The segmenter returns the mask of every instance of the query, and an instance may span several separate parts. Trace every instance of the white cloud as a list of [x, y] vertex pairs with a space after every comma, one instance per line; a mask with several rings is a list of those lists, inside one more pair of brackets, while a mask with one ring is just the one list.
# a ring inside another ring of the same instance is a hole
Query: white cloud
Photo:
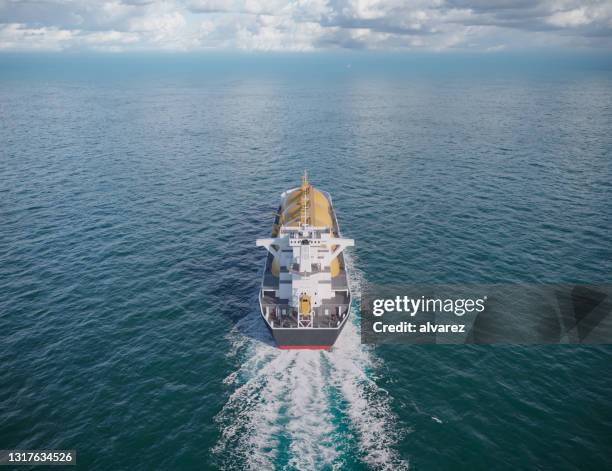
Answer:
[[75, 49], [150, 50], [244, 49], [249, 50], [309, 50], [343, 48], [434, 50], [455, 49], [490, 51], [503, 49], [545, 47], [612, 47], [612, 2], [608, 0], [498, 0], [288, 0], [26, 0], [20, 1], [0, 0], [0, 50], [52, 50]]
[[56, 27], [48, 27], [32, 28], [22, 24], [14, 23], [0, 25], [0, 50], [9, 50], [24, 49], [38, 51], [58, 51], [64, 49], [78, 33], [78, 31], [73, 31], [63, 30]]
[[139, 41], [139, 37], [137, 34], [115, 31], [103, 31], [101, 32], [94, 32], [83, 35], [82, 38], [85, 43], [96, 45], [106, 45], [110, 44], [115, 45], [126, 45], [135, 43]]
[[186, 25], [185, 19], [181, 13], [177, 12], [162, 14], [158, 16], [148, 16], [136, 18], [130, 21], [129, 26], [130, 31], [149, 34], [156, 41], [160, 41], [166, 39], [171, 39], [180, 36], [182, 28]]
[[547, 18], [547, 22], [558, 27], [573, 27], [590, 24], [593, 20], [585, 7], [565, 11], [560, 11], [556, 12]]

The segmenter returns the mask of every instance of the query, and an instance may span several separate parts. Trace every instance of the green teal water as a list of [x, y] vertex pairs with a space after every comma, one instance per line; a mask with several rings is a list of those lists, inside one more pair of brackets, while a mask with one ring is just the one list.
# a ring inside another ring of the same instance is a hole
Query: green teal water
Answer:
[[314, 184], [332, 193], [342, 232], [357, 241], [349, 256], [353, 291], [357, 298], [363, 283], [609, 282], [612, 265], [612, 179], [612, 77], [609, 59], [494, 56], [385, 56], [350, 54], [319, 56], [0, 56], [0, 448], [77, 449], [77, 469], [446, 469], [606, 469], [612, 452], [612, 386], [609, 347], [387, 346], [374, 349], [360, 345], [357, 310], [333, 352], [276, 351], [258, 316], [257, 291], [265, 255], [253, 242], [269, 233], [280, 193], [296, 184], [306, 168]]

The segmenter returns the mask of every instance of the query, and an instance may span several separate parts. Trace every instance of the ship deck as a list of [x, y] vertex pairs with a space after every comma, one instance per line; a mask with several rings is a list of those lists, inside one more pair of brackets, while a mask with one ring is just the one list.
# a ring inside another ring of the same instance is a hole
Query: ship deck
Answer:
[[[337, 328], [348, 313], [350, 306], [350, 298], [348, 292], [337, 292], [334, 297], [328, 299], [324, 299], [321, 306], [313, 308], [314, 313], [312, 321], [312, 328]], [[263, 315], [273, 328], [298, 328], [298, 324], [297, 309], [289, 306], [288, 300], [282, 299], [269, 294], [261, 294], [261, 305]]]
[[[278, 290], [281, 282], [279, 277], [274, 276], [271, 271], [271, 267], [273, 259], [272, 255], [268, 253], [264, 274], [262, 286], [262, 290]], [[339, 274], [335, 277], [331, 278], [331, 286], [332, 290], [348, 290], [348, 280], [344, 262], [343, 254], [339, 254], [340, 270]], [[287, 272], [287, 268], [281, 268], [281, 273]]]
[[[273, 259], [272, 254], [268, 253], [265, 266], [262, 285], [260, 292], [260, 298], [262, 314], [273, 328], [298, 328], [297, 308], [289, 306], [289, 300], [274, 296], [274, 291], [278, 290], [280, 283], [288, 282], [274, 276], [271, 270]], [[331, 289], [336, 292], [332, 298], [324, 299], [321, 306], [312, 308], [314, 312], [312, 328], [338, 328], [349, 312], [351, 300], [344, 255], [342, 252], [338, 257], [340, 271], [337, 276], [331, 278]], [[339, 235], [339, 228], [335, 212], [332, 208], [332, 215], [333, 231]], [[288, 271], [286, 267], [281, 267], [281, 274]], [[275, 225], [279, 222], [277, 214]], [[331, 206], [331, 200], [328, 194], [325, 195], [329, 198]]]

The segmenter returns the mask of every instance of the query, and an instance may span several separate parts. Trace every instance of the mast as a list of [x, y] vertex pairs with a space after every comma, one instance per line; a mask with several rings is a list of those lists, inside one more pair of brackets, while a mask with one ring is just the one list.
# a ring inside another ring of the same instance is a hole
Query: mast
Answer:
[[302, 203], [302, 209], [300, 217], [300, 225], [305, 226], [309, 224], [310, 204], [310, 189], [311, 187], [308, 181], [308, 177], [307, 170], [305, 170], [301, 181]]

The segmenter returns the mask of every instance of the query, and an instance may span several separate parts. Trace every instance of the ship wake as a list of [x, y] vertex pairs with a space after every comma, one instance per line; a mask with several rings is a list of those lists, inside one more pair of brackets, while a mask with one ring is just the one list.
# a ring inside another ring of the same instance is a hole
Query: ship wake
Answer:
[[[300, 350], [280, 350], [275, 347], [255, 306], [252, 313], [240, 321], [229, 335], [232, 346], [230, 354], [241, 366], [225, 378], [225, 382], [233, 392], [216, 418], [221, 436], [213, 450], [220, 467], [224, 469], [318, 469], [324, 468], [339, 469], [361, 464], [373, 469], [407, 469], [407, 465], [397, 454], [393, 446], [399, 437], [386, 392], [372, 380], [378, 365], [376, 359], [360, 342], [356, 316], [352, 316], [331, 352]], [[359, 295], [359, 282], [355, 277], [352, 281], [355, 298]]]

